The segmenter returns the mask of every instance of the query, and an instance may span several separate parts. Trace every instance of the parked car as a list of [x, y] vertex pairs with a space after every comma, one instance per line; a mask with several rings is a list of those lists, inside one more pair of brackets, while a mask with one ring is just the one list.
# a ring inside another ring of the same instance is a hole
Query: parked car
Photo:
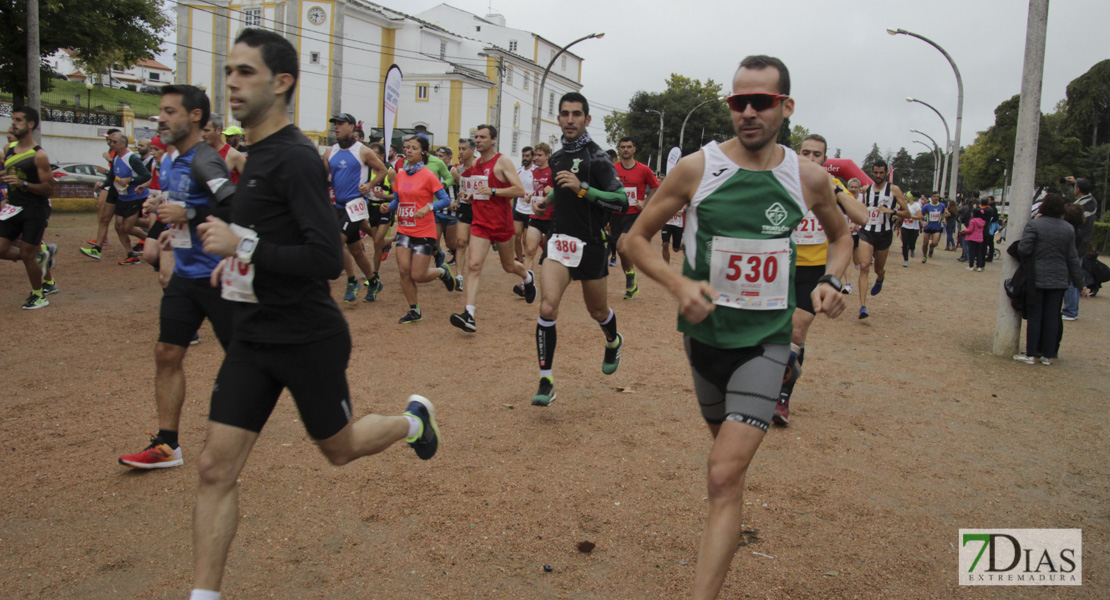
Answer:
[[140, 92], [148, 94], [157, 95], [161, 95], [161, 88], [156, 86], [143, 85], [139, 90]]
[[104, 181], [104, 174], [101, 173], [101, 168], [96, 165], [84, 163], [61, 163], [63, 164], [51, 165], [55, 182], [60, 183], [87, 183], [92, 184]]

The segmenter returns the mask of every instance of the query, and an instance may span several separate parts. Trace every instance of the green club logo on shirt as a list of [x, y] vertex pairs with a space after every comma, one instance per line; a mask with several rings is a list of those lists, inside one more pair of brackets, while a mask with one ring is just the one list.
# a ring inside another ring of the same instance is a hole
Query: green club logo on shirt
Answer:
[[582, 159], [578, 158], [574, 158], [573, 161], [572, 167], [569, 171], [573, 173], [578, 173], [579, 171], [579, 165], [582, 161]]

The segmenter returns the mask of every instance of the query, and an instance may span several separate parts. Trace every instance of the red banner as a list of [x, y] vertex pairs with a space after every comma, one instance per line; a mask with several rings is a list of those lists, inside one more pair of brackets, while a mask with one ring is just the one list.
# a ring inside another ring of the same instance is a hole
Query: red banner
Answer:
[[846, 184], [850, 179], [855, 178], [860, 180], [862, 186], [865, 187], [875, 182], [857, 166], [851, 159], [835, 158], [828, 158], [824, 165], [828, 172]]

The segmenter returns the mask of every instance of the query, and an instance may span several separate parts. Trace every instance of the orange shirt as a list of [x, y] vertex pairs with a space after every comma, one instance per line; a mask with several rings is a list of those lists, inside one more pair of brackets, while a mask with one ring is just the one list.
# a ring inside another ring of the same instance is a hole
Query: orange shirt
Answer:
[[417, 218], [415, 213], [425, 206], [436, 201], [435, 193], [442, 189], [442, 185], [436, 175], [425, 167], [410, 176], [403, 168], [397, 174], [397, 180], [392, 187], [398, 196], [397, 218], [398, 222], [398, 233], [411, 237], [426, 238], [437, 238], [434, 212], [430, 210], [421, 218]]

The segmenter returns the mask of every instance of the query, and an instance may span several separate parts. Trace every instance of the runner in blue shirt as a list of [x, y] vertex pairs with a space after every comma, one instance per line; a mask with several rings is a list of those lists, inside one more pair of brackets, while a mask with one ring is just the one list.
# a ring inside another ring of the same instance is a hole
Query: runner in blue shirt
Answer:
[[922, 207], [923, 230], [922, 241], [922, 264], [926, 263], [929, 257], [931, 258], [944, 230], [944, 221], [945, 205], [940, 202], [940, 195], [939, 191], [933, 191], [929, 202]]

